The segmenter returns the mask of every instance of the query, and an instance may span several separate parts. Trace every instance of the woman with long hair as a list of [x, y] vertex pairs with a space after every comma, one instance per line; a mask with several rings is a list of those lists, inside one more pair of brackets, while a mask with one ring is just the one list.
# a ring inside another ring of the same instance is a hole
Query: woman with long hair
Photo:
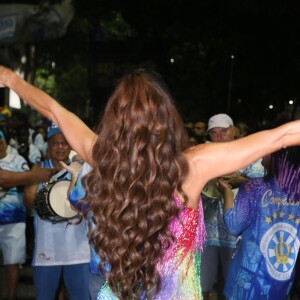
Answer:
[[29, 84], [12, 71], [0, 66], [0, 84], [11, 88], [26, 102], [60, 127], [71, 146], [93, 168], [83, 181], [86, 191], [87, 213], [92, 215], [95, 227], [91, 235], [91, 242], [101, 261], [98, 268], [105, 273], [107, 284], [99, 291], [98, 299], [170, 299], [201, 299], [200, 277], [199, 272], [201, 249], [204, 237], [203, 215], [200, 194], [203, 187], [208, 180], [240, 169], [268, 153], [289, 145], [300, 144], [300, 121], [294, 121], [272, 130], [260, 132], [232, 142], [203, 144], [187, 149], [187, 138], [183, 123], [174, 105], [171, 97], [160, 76], [154, 72], [142, 70], [134, 70], [123, 77], [110, 97], [98, 128], [95, 133], [76, 116], [42, 91]]

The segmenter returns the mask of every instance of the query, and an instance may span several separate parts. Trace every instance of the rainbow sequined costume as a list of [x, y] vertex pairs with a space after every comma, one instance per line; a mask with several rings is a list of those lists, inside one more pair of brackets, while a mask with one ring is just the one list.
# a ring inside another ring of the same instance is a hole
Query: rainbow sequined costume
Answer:
[[[152, 300], [197, 300], [202, 299], [200, 283], [200, 273], [201, 253], [205, 235], [205, 229], [203, 216], [202, 201], [199, 201], [199, 209], [193, 209], [185, 206], [181, 211], [178, 218], [174, 218], [170, 225], [170, 229], [175, 238], [174, 242], [164, 254], [162, 261], [158, 264], [157, 269], [161, 276], [161, 288]], [[116, 300], [118, 299], [111, 291], [107, 283], [105, 284], [99, 293], [97, 300]], [[179, 207], [182, 203], [174, 193], [174, 200]], [[142, 294], [141, 299], [146, 298]]]

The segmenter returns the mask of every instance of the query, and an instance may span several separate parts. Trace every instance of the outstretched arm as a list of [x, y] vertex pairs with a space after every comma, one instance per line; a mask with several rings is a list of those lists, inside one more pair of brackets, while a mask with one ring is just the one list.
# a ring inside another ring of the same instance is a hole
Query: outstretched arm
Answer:
[[24, 101], [59, 126], [72, 148], [86, 161], [92, 164], [91, 153], [96, 138], [96, 134], [79, 118], [74, 114], [63, 107], [59, 103], [44, 92], [28, 83], [11, 70], [0, 66], [0, 85], [3, 85], [11, 89], [19, 95]]
[[184, 182], [183, 187], [189, 198], [188, 206], [197, 207], [199, 195], [206, 182], [210, 179], [236, 171], [245, 167], [256, 160], [268, 154], [289, 146], [300, 144], [300, 121], [294, 121], [285, 124], [274, 129], [262, 131], [231, 142], [223, 143], [216, 143], [202, 144], [191, 148], [186, 151], [185, 155], [188, 161], [190, 170], [188, 175]]
[[45, 168], [43, 169], [33, 170], [25, 172], [17, 172], [2, 170], [0, 170], [0, 186], [4, 188], [7, 188], [20, 185], [33, 184], [31, 183], [44, 182], [49, 181], [50, 179], [53, 174], [54, 169], [51, 169]]

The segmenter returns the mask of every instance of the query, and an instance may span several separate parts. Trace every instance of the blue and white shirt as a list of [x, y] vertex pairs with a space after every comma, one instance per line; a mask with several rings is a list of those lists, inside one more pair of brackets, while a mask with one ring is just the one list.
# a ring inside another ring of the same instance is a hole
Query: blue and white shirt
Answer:
[[[41, 159], [42, 155], [40, 150], [35, 146], [33, 144], [29, 144], [29, 157], [28, 155], [29, 160], [32, 164], [36, 164], [41, 161]], [[7, 145], [7, 153], [18, 154], [19, 154], [18, 150], [15, 148], [9, 145]]]
[[300, 243], [300, 218], [299, 199], [295, 199], [297, 202], [288, 201], [288, 196], [277, 187], [272, 179], [257, 178], [250, 180], [244, 185], [241, 186], [234, 202], [233, 208], [229, 209], [224, 212], [224, 220], [229, 232], [235, 235], [241, 235], [233, 255], [225, 286], [224, 295], [229, 299], [252, 300], [261, 299], [279, 300], [287, 299], [293, 282], [295, 271], [295, 265]]
[[[23, 203], [23, 192], [16, 187], [12, 187], [7, 189], [1, 188], [0, 205], [0, 224], [9, 224], [13, 223], [26, 222], [26, 209]], [[26, 161], [23, 157], [16, 153], [9, 153], [2, 159], [0, 159], [0, 169], [3, 170], [18, 172], [22, 172], [29, 171], [29, 167]]]
[[[205, 246], [215, 246], [220, 247], [235, 248], [236, 242], [236, 236], [229, 233], [224, 223], [223, 216], [223, 211], [224, 201], [223, 196], [216, 198], [212, 198], [205, 196], [207, 195], [202, 194], [202, 201], [204, 213], [205, 226], [207, 235], [205, 243]], [[239, 174], [245, 177], [249, 178], [264, 177], [264, 169], [261, 163], [262, 159], [259, 159], [243, 169], [238, 171]], [[233, 191], [237, 192], [238, 188]]]
[[[41, 219], [35, 211], [34, 221], [35, 231], [35, 246], [32, 265], [37, 266], [73, 265], [74, 264], [89, 263], [90, 259], [90, 253], [88, 237], [88, 228], [84, 219], [79, 224], [68, 224], [68, 218], [66, 221], [53, 224], [46, 220]], [[41, 167], [48, 168], [53, 168], [54, 166], [50, 158], [42, 162]], [[70, 179], [70, 173], [59, 179]], [[41, 189], [43, 186], [41, 183], [37, 189]], [[79, 220], [75, 219], [70, 222], [75, 223]]]

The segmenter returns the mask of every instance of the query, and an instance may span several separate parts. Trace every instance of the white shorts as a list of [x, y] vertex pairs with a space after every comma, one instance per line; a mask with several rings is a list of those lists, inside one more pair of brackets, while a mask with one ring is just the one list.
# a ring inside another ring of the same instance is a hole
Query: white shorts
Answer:
[[16, 223], [10, 224], [0, 225], [0, 251], [2, 251], [3, 257], [3, 265], [17, 264], [21, 264], [25, 262], [26, 256], [26, 248], [25, 227], [25, 223]]

